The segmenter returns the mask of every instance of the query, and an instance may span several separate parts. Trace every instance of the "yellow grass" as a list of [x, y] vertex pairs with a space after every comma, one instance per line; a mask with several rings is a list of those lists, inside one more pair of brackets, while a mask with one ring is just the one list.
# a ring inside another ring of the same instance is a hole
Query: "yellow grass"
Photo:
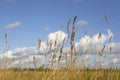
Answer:
[[68, 70], [51, 70], [47, 71], [43, 70], [42, 71], [34, 70], [30, 71], [32, 70], [1, 70], [0, 73], [0, 80], [120, 80], [120, 70], [111, 70], [113, 69], [109, 70], [105, 69], [97, 70], [74, 70], [70, 69]]

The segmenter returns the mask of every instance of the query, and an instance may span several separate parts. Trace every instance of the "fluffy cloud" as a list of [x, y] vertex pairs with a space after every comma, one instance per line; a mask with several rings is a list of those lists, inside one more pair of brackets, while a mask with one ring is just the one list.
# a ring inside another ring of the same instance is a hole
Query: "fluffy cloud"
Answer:
[[[39, 50], [37, 47], [32, 47], [16, 48], [15, 50], [6, 52], [0, 55], [1, 62], [0, 63], [3, 67], [7, 65], [7, 63], [9, 67], [13, 67], [30, 68], [34, 68], [34, 58], [35, 58], [37, 65], [37, 67], [39, 67], [43, 65], [47, 67], [50, 67], [52, 60], [52, 55], [54, 55], [56, 53], [56, 56], [55, 60], [57, 61], [59, 57], [60, 53], [59, 49], [57, 53], [56, 52], [56, 46], [57, 47], [60, 49], [62, 47], [64, 39], [66, 39], [67, 35], [67, 34], [60, 30], [59, 31], [52, 33], [49, 34], [47, 38], [47, 42], [41, 42], [41, 46]], [[105, 63], [108, 63], [109, 59], [111, 59], [111, 62], [113, 66], [116, 65], [117, 67], [120, 62], [119, 57], [120, 59], [120, 42], [117, 43], [113, 42], [109, 42], [109, 38], [112, 36], [113, 38], [113, 33], [109, 30], [108, 29], [108, 34], [101, 34], [101, 38], [98, 38], [99, 34], [99, 33], [92, 36], [85, 35], [85, 36], [80, 39], [80, 41], [75, 43], [76, 50], [77, 54], [77, 64], [80, 64], [84, 62], [82, 61], [86, 61], [86, 66], [91, 66], [92, 68], [94, 67], [98, 67], [99, 64], [102, 64], [105, 68], [106, 66], [108, 67], [109, 65]], [[62, 54], [61, 61], [62, 66], [66, 65], [65, 64], [65, 54]], [[105, 47], [102, 53], [101, 54], [103, 55], [100, 55], [100, 52], [103, 48], [105, 44]], [[64, 47], [63, 53], [66, 53], [66, 47]], [[70, 56], [69, 51], [70, 48], [67, 49], [68, 55], [69, 56]], [[110, 53], [110, 45], [112, 49]], [[94, 64], [93, 61], [96, 61]], [[96, 65], [98, 66], [95, 66]]]
[[108, 48], [107, 46], [106, 50], [108, 53], [111, 45], [112, 51], [111, 53], [113, 54], [117, 54], [120, 53], [120, 42], [116, 43], [114, 42], [109, 43], [111, 44], [107, 44]]
[[[49, 34], [47, 40], [47, 42], [41, 42], [41, 46], [39, 50], [37, 47], [32, 47], [16, 48], [15, 50], [6, 52], [0, 55], [0, 59], [3, 60], [4, 58], [5, 62], [4, 60], [3, 64], [10, 63], [8, 66], [9, 67], [17, 67], [21, 66], [22, 68], [29, 67], [33, 68], [34, 67], [33, 64], [33, 58], [34, 56], [37, 60], [37, 63], [40, 64], [36, 66], [39, 67], [45, 63], [46, 61], [46, 63], [50, 63], [52, 59], [52, 57], [51, 57], [54, 52], [55, 54], [55, 50], [54, 46], [55, 48], [55, 42], [57, 47], [59, 44], [59, 47], [61, 47], [63, 43], [63, 40], [67, 37], [67, 33], [66, 35], [63, 31], [59, 30], [59, 31], [52, 33]], [[50, 44], [52, 44], [51, 49], [50, 48]], [[47, 57], [45, 60], [46, 55]], [[47, 65], [49, 64], [45, 64]], [[33, 65], [30, 65], [31, 64]], [[22, 66], [23, 65], [25, 66]]]
[[64, 38], [65, 40], [67, 36], [68, 35], [63, 32], [64, 31], [59, 30], [59, 31], [52, 33], [51, 33], [48, 35], [47, 42], [50, 46], [51, 43], [52, 45], [53, 50], [55, 46], [57, 46], [61, 47], [63, 44]]
[[13, 29], [20, 26], [22, 24], [19, 22], [14, 22], [16, 23], [11, 23], [5, 26], [6, 29]]
[[[113, 42], [109, 43], [109, 39], [112, 35], [113, 38], [113, 34], [108, 28], [107, 32], [108, 30], [108, 34], [107, 35], [103, 34], [102, 33], [100, 38], [98, 38], [100, 34], [100, 33], [97, 34], [92, 36], [91, 38], [89, 35], [86, 35], [80, 39], [80, 42], [77, 42], [75, 45], [77, 49], [78, 53], [77, 51], [78, 54], [82, 52], [83, 53], [88, 52], [91, 54], [95, 54], [100, 52], [100, 50], [103, 50], [102, 49], [105, 45], [105, 49], [102, 51], [107, 52], [110, 52], [110, 48], [109, 50], [110, 46], [112, 47], [112, 51], [114, 51], [111, 53], [120, 53], [120, 51], [117, 49], [120, 48], [120, 47], [119, 43], [111, 43]], [[79, 52], [80, 50], [81, 52]]]

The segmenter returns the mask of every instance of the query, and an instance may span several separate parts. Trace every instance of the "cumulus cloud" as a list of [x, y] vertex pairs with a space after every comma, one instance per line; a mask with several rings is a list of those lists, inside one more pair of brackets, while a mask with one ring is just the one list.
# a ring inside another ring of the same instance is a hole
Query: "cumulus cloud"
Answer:
[[[2, 60], [2, 63], [0, 61], [0, 65], [1, 63], [3, 66], [3, 62], [5, 64], [9, 64], [9, 67], [15, 67], [30, 68], [34, 68], [34, 62], [33, 64], [34, 59], [33, 58], [34, 56], [37, 61], [37, 67], [39, 67], [43, 65], [49, 67], [50, 67], [52, 60], [52, 55], [54, 55], [56, 53], [56, 61], [58, 60], [60, 52], [59, 53], [59, 49], [57, 53], [55, 52], [57, 46], [60, 49], [63, 44], [64, 39], [66, 39], [67, 35], [67, 34], [60, 30], [59, 31], [52, 33], [49, 34], [47, 38], [47, 42], [41, 42], [41, 46], [39, 50], [37, 47], [29, 47], [17, 48], [12, 51], [9, 51], [4, 53], [0, 55], [0, 59]], [[106, 62], [109, 61], [110, 58], [113, 65], [117, 65], [120, 61], [119, 59], [120, 55], [120, 42], [117, 43], [113, 42], [109, 42], [108, 40], [110, 36], [113, 36], [113, 34], [109, 29], [107, 34], [101, 34], [101, 38], [100, 39], [98, 38], [99, 34], [99, 33], [92, 36], [86, 35], [80, 39], [80, 41], [75, 43], [76, 50], [78, 63], [76, 64], [84, 63], [81, 61], [86, 61], [86, 66], [89, 66], [90, 63], [92, 67], [95, 67], [96, 64], [97, 66], [96, 65], [97, 68], [99, 64], [101, 64], [105, 67], [110, 65], [106, 64]], [[63, 67], [65, 64], [65, 54], [62, 54], [61, 63]], [[69, 52], [68, 53], [68, 57], [70, 56], [69, 51], [70, 51], [68, 47], [66, 52], [66, 48], [63, 48], [63, 53]], [[103, 51], [102, 55], [99, 55], [100, 52], [104, 46], [105, 44], [105, 49]], [[110, 53], [110, 46], [112, 47], [112, 51]], [[93, 63], [93, 60], [97, 62], [95, 63]], [[94, 58], [96, 59], [98, 60], [94, 60]], [[96, 57], [97, 54], [97, 59]]]
[[120, 63], [120, 62], [119, 58], [115, 58], [111, 61], [116, 64], [116, 63]]
[[[29, 67], [33, 68], [34, 67], [33, 64], [33, 58], [35, 55], [36, 60], [37, 58], [37, 63], [40, 64], [36, 66], [39, 67], [42, 65], [43, 65], [43, 62], [45, 65], [45, 60], [46, 62], [46, 63], [50, 63], [52, 59], [52, 57], [51, 57], [54, 52], [55, 54], [55, 50], [54, 46], [55, 48], [55, 42], [57, 47], [59, 44], [59, 47], [61, 47], [63, 43], [63, 40], [67, 37], [67, 33], [66, 35], [63, 31], [59, 30], [59, 31], [52, 33], [49, 34], [47, 38], [47, 42], [41, 42], [41, 46], [39, 50], [37, 47], [29, 47], [17, 48], [12, 51], [10, 51], [6, 52], [1, 55], [0, 56], [1, 59], [8, 60], [5, 62], [10, 63], [12, 63], [8, 65], [12, 67], [19, 67], [21, 63], [21, 66], [22, 68]], [[49, 45], [47, 45], [51, 43], [52, 45], [50, 50], [50, 46]], [[46, 57], [47, 55], [47, 59], [46, 60], [44, 58]], [[28, 64], [32, 64], [33, 65], [28, 65]], [[58, 58], [57, 56], [56, 59]], [[64, 60], [63, 61], [64, 63]], [[46, 64], [47, 65], [49, 64]], [[23, 65], [25, 66], [22, 66]]]
[[91, 58], [93, 56], [90, 54], [86, 54], [84, 58], [84, 60], [87, 60]]
[[6, 29], [13, 29], [18, 27], [22, 24], [19, 22], [13, 22], [15, 23], [11, 23], [5, 26]]
[[56, 46], [54, 45], [58, 46], [58, 44], [60, 48], [61, 47], [63, 43], [63, 40], [67, 37], [67, 33], [66, 35], [62, 30], [59, 30], [59, 31], [52, 33], [49, 34], [47, 40], [48, 44], [52, 44], [53, 48]]
[[111, 53], [113, 54], [117, 54], [120, 53], [120, 42], [114, 43], [116, 42], [112, 42], [106, 45], [108, 46], [106, 49], [107, 52], [111, 52], [109, 51], [110, 49], [110, 45], [112, 49], [112, 51]]
[[81, 53], [90, 52], [88, 53], [93, 54], [100, 53], [100, 52], [104, 46], [105, 49], [103, 51], [106, 53], [110, 52], [110, 45], [112, 49], [112, 53], [120, 53], [120, 51], [119, 52], [118, 47], [120, 50], [120, 47], [119, 43], [115, 43], [111, 42], [110, 44], [109, 39], [112, 35], [113, 38], [113, 34], [110, 30], [106, 30], [108, 31], [108, 34], [104, 35], [106, 34], [101, 34], [101, 37], [102, 38], [98, 38], [98, 37], [100, 34], [100, 33], [96, 34], [91, 37], [88, 35], [86, 35], [80, 39], [80, 42], [76, 42], [75, 45], [79, 54]]

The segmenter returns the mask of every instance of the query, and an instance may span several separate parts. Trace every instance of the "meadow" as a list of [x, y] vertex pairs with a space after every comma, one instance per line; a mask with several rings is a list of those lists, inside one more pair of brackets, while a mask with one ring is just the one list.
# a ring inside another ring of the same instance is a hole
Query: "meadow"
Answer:
[[106, 69], [90, 70], [76, 70], [72, 69], [66, 70], [67, 69], [63, 70], [65, 69], [61, 70], [47, 70], [49, 71], [45, 70], [4, 70], [0, 71], [0, 80], [120, 80], [120, 70], [116, 69]]

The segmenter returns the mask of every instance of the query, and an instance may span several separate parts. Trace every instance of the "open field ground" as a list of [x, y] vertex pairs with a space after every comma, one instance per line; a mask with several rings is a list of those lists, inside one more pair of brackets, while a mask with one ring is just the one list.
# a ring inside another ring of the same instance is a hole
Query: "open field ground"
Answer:
[[0, 73], [0, 80], [120, 80], [120, 70], [110, 70], [112, 69], [106, 70], [107, 69], [103, 70], [104, 69], [98, 70], [75, 70], [69, 69], [71, 70], [52, 70], [54, 71], [48, 70], [49, 71], [45, 70], [40, 70], [42, 71], [34, 70], [1, 70]]

